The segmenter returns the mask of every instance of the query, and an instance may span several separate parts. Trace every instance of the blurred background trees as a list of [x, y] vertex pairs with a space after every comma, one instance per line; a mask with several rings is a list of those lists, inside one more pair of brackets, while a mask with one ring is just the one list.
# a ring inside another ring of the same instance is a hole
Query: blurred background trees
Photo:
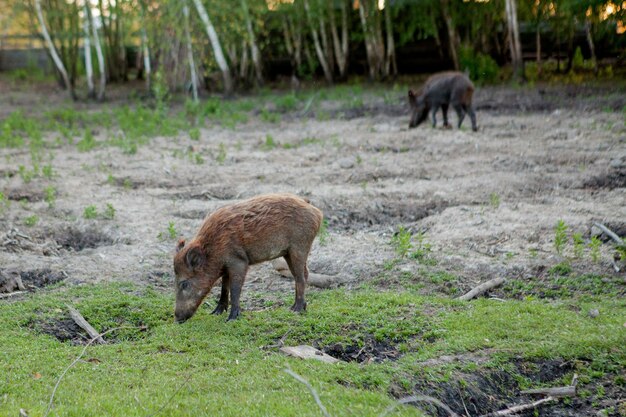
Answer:
[[[486, 82], [511, 77], [521, 80], [540, 76], [546, 72], [546, 62], [551, 62], [550, 73], [568, 73], [584, 58], [595, 75], [602, 70], [598, 60], [611, 59], [614, 65], [624, 62], [626, 2], [611, 0], [230, 0], [0, 0], [0, 69], [10, 69], [12, 50], [44, 48], [50, 59], [56, 53], [61, 61], [52, 67], [61, 85], [72, 91], [79, 79], [86, 83], [89, 97], [104, 99], [105, 84], [141, 80], [151, 94], [157, 81], [173, 91], [243, 91], [283, 77], [295, 87], [304, 79], [320, 78], [329, 83], [340, 82], [355, 74], [373, 80], [387, 80], [401, 74], [425, 73], [448, 69], [468, 71], [473, 79]], [[44, 25], [50, 39], [45, 46]], [[30, 67], [41, 67], [41, 62], [30, 62]], [[39, 4], [42, 20], [36, 13]]]

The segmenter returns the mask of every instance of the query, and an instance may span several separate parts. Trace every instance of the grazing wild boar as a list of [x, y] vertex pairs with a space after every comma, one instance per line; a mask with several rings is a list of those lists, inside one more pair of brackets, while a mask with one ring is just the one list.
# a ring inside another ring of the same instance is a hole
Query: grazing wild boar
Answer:
[[429, 111], [432, 111], [432, 119], [433, 127], [436, 127], [436, 114], [440, 106], [443, 113], [444, 127], [449, 128], [447, 113], [450, 104], [454, 108], [458, 116], [458, 127], [460, 128], [466, 113], [468, 114], [471, 120], [473, 131], [477, 131], [475, 112], [472, 107], [472, 97], [474, 90], [473, 84], [468, 77], [464, 73], [456, 72], [443, 72], [435, 74], [428, 78], [422, 87], [417, 93], [410, 89], [408, 93], [411, 110], [411, 116], [409, 128], [417, 127], [421, 123], [428, 117]]
[[299, 313], [307, 308], [304, 295], [308, 272], [306, 263], [313, 242], [319, 230], [323, 217], [321, 211], [302, 198], [289, 194], [270, 194], [259, 196], [218, 209], [207, 217], [194, 238], [188, 243], [180, 239], [174, 259], [176, 302], [175, 317], [177, 322], [182, 323], [192, 316], [220, 277], [222, 281], [221, 295], [217, 306], [211, 314], [220, 314], [227, 310], [230, 292], [231, 309], [228, 320], [235, 320], [240, 314], [240, 294], [249, 265], [284, 257], [295, 280], [295, 302], [291, 309]]

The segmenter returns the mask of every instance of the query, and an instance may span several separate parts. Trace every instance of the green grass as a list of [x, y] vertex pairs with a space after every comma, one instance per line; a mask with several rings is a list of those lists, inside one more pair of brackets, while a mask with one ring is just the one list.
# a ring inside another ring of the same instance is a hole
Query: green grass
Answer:
[[[513, 357], [579, 359], [591, 360], [591, 366], [581, 371], [581, 380], [625, 365], [623, 318], [626, 313], [626, 302], [619, 298], [576, 304], [583, 312], [596, 307], [602, 312], [596, 319], [572, 311], [572, 300], [556, 303], [511, 300], [505, 303], [484, 299], [464, 303], [442, 298], [422, 296], [413, 291], [384, 291], [366, 286], [350, 291], [340, 289], [308, 293], [308, 311], [301, 316], [288, 310], [293, 294], [281, 294], [262, 311], [245, 310], [237, 322], [225, 323], [223, 317], [209, 315], [210, 308], [203, 308], [189, 321], [181, 326], [173, 323], [173, 294], [127, 284], [60, 287], [28, 296], [25, 300], [0, 304], [0, 365], [4, 371], [0, 387], [0, 415], [13, 415], [22, 407], [31, 415], [43, 415], [57, 378], [84, 347], [61, 342], [41, 331], [42, 325], [66, 316], [65, 304], [73, 304], [98, 331], [124, 326], [106, 337], [115, 343], [89, 347], [84, 357], [64, 377], [55, 396], [55, 414], [71, 416], [101, 416], [106, 415], [147, 416], [164, 407], [159, 414], [168, 416], [207, 415], [240, 416], [243, 408], [248, 416], [320, 416], [320, 412], [305, 387], [282, 371], [287, 367], [306, 378], [318, 392], [332, 416], [377, 416], [394, 401], [387, 393], [393, 383], [410, 388], [413, 378], [442, 378], [441, 372], [426, 369], [419, 362], [445, 354], [494, 349], [500, 362]], [[399, 360], [368, 364], [344, 363], [333, 365], [285, 357], [274, 348], [266, 348], [284, 337], [286, 345], [307, 344], [323, 347], [333, 344], [361, 345], [371, 338], [389, 341], [405, 354]], [[420, 415], [410, 406], [395, 411], [394, 416]]]

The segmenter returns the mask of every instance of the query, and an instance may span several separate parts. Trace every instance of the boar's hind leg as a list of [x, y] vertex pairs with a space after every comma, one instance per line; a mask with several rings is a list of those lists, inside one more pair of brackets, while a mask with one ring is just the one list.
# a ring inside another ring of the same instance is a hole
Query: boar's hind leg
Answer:
[[308, 279], [308, 270], [306, 264], [308, 255], [307, 251], [300, 251], [290, 250], [288, 254], [284, 256], [291, 272], [295, 279], [295, 302], [291, 308], [295, 312], [301, 312], [306, 310], [306, 302], [304, 298], [305, 287]]
[[228, 274], [224, 274], [222, 277], [222, 281], [221, 294], [218, 303], [216, 307], [211, 314], [215, 314], [218, 315], [224, 313], [228, 308], [228, 304], [229, 290], [230, 280]]
[[451, 127], [448, 121], [448, 111], [449, 105], [448, 103], [444, 103], [441, 107], [442, 108], [443, 118], [444, 123], [443, 126], [445, 128], [449, 128]]
[[240, 298], [241, 290], [243, 286], [247, 269], [247, 263], [243, 263], [235, 265], [228, 268], [228, 272], [230, 284], [230, 289], [231, 307], [229, 316], [227, 321], [236, 320], [240, 313]]
[[465, 116], [465, 111], [463, 105], [459, 104], [458, 104], [454, 106], [454, 107], [458, 117], [458, 128], [461, 128], [461, 126]]
[[476, 123], [476, 118], [475, 113], [471, 105], [469, 105], [466, 109], [471, 121], [472, 125], [472, 129], [474, 132], [478, 131], [478, 129]]
[[435, 128], [436, 126], [436, 114], [439, 108], [438, 104], [432, 107], [432, 127]]

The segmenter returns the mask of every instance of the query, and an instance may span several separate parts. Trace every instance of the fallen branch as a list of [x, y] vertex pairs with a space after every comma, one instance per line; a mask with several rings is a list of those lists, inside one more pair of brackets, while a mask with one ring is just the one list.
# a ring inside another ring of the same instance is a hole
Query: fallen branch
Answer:
[[294, 372], [290, 369], [284, 369], [284, 371], [298, 381], [305, 385], [309, 390], [314, 398], [315, 401], [325, 417], [330, 417], [330, 415], [322, 403], [317, 393], [308, 381], [299, 375]]
[[28, 292], [26, 291], [14, 291], [14, 292], [2, 294], [0, 294], [0, 299], [9, 298], [18, 295], [23, 294]]
[[532, 389], [521, 391], [521, 394], [534, 395], [542, 395], [556, 398], [571, 397], [576, 396], [576, 386], [562, 386], [564, 387], [540, 388], [536, 389]]
[[497, 287], [501, 285], [506, 281], [505, 278], [495, 278], [484, 283], [477, 286], [467, 293], [457, 298], [458, 300], [467, 301], [472, 299], [488, 291], [493, 288]]
[[547, 397], [529, 404], [524, 404], [512, 407], [506, 409], [483, 415], [480, 417], [497, 417], [508, 416], [512, 415], [528, 410], [533, 409], [543, 404], [555, 401], [556, 399], [552, 397]]
[[394, 404], [387, 408], [384, 412], [379, 415], [379, 417], [385, 417], [393, 411], [399, 405], [401, 405], [416, 402], [426, 402], [434, 405], [444, 410], [448, 413], [449, 417], [460, 417], [451, 408], [436, 398], [424, 395], [419, 395], [417, 396], [412, 396], [403, 398], [399, 400]]
[[103, 344], [107, 343], [100, 335], [86, 320], [80, 313], [79, 311], [69, 305], [66, 305], [70, 313], [71, 317], [77, 325], [86, 331], [90, 337], [90, 338], [94, 339], [98, 343]]
[[616, 243], [621, 246], [622, 245], [624, 245], [624, 241], [615, 233], [602, 224], [597, 222], [594, 222], [594, 226], [598, 227], [604, 233], [608, 236]]
[[[61, 381], [66, 374], [82, 357], [85, 353], [88, 347], [96, 341], [97, 337], [89, 340], [81, 352], [69, 366], [62, 372], [57, 381], [51, 394], [48, 406], [45, 413], [43, 417], [47, 417], [51, 410], [53, 403], [54, 397], [59, 386]], [[112, 328], [96, 336], [101, 337], [105, 335], [114, 331], [126, 328], [137, 328], [134, 326], [122, 326], [120, 327]]]

